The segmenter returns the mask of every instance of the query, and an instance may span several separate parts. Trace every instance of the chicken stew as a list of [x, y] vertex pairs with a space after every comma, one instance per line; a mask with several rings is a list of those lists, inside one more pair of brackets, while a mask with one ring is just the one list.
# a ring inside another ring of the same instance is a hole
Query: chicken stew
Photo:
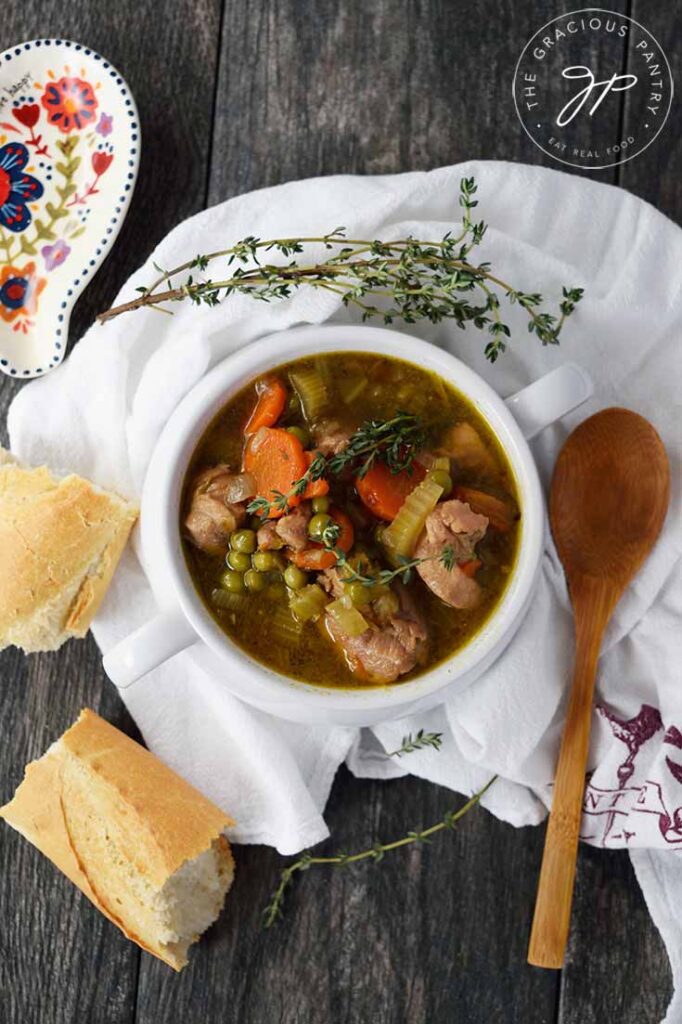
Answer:
[[290, 362], [254, 380], [227, 403], [202, 437], [185, 478], [181, 524], [186, 561], [195, 586], [214, 619], [231, 640], [271, 669], [305, 682], [323, 686], [360, 687], [392, 684], [410, 679], [449, 657], [475, 635], [501, 600], [514, 566], [520, 531], [520, 507], [511, 467], [490, 428], [468, 400], [441, 377], [402, 360], [372, 354], [336, 352]]

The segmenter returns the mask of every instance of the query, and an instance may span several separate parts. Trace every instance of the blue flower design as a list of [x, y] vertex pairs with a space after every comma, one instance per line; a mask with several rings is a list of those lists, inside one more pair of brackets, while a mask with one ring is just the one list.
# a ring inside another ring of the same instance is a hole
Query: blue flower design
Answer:
[[13, 232], [21, 232], [31, 223], [32, 215], [27, 205], [43, 196], [43, 185], [34, 177], [23, 171], [30, 157], [26, 146], [17, 142], [10, 142], [0, 148], [0, 224]]

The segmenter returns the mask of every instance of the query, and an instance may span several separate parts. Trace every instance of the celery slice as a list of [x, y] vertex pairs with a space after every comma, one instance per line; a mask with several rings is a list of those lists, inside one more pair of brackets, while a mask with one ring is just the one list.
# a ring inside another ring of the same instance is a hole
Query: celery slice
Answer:
[[285, 647], [292, 647], [296, 646], [300, 638], [303, 627], [303, 623], [297, 620], [286, 605], [280, 605], [274, 611], [271, 618], [271, 636], [273, 640], [280, 643]]
[[445, 455], [434, 456], [432, 467], [431, 465], [431, 471], [435, 471], [439, 470], [451, 474], [451, 461], [449, 456]]
[[435, 509], [444, 489], [427, 476], [406, 498], [396, 517], [383, 533], [383, 543], [394, 554], [401, 557], [410, 557], [428, 516]]
[[350, 636], [359, 636], [369, 628], [369, 624], [357, 608], [353, 606], [348, 597], [345, 596], [327, 605], [326, 611], [333, 617], [334, 621], [340, 630]]
[[315, 621], [322, 613], [328, 602], [328, 597], [318, 585], [310, 584], [297, 591], [291, 590], [289, 594], [289, 606], [295, 618], [300, 622]]
[[328, 397], [327, 388], [324, 381], [315, 369], [298, 369], [290, 374], [291, 381], [302, 405], [306, 419], [310, 422], [314, 421], [327, 403]]
[[216, 588], [211, 593], [211, 603], [222, 610], [237, 611], [244, 611], [249, 601], [248, 595], [241, 593], [234, 593], [221, 588]]

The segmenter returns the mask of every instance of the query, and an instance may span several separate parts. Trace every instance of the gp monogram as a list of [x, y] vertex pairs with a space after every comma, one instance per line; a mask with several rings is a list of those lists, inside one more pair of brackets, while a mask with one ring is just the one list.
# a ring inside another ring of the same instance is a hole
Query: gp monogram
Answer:
[[[540, 149], [560, 162], [589, 170], [597, 170], [617, 165], [635, 157], [654, 141], [666, 121], [673, 95], [673, 82], [668, 61], [659, 44], [643, 26], [626, 16], [602, 9], [590, 8], [562, 15], [539, 29], [526, 45], [516, 66], [513, 85], [514, 103], [523, 128]], [[627, 93], [626, 116], [621, 118], [621, 93]]]

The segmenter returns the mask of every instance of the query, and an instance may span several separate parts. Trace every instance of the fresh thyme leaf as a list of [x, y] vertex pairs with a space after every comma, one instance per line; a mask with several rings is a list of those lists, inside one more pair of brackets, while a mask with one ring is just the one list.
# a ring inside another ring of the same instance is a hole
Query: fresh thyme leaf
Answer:
[[329, 459], [328, 466], [331, 473], [338, 474], [348, 466], [361, 463], [355, 471], [360, 478], [364, 477], [377, 459], [386, 463], [393, 473], [411, 469], [414, 457], [425, 442], [425, 435], [419, 418], [413, 414], [400, 410], [391, 419], [383, 421], [375, 420], [366, 421], [352, 434], [346, 446], [338, 453]]
[[339, 538], [341, 532], [341, 528], [339, 524], [332, 520], [323, 530], [320, 539], [324, 546], [333, 550], [336, 551], [336, 544]]
[[408, 837], [412, 842], [422, 844], [430, 844], [431, 841], [426, 832], [422, 831], [412, 831], [408, 833]]
[[402, 738], [401, 746], [397, 749], [386, 754], [387, 757], [401, 757], [416, 750], [423, 749], [427, 747], [431, 747], [437, 751], [440, 750], [442, 743], [442, 733], [425, 733], [423, 729], [420, 729], [415, 736], [408, 734]]
[[197, 255], [190, 265], [193, 268], [195, 268], [203, 272], [207, 268], [209, 261], [209, 257], [202, 255]]
[[393, 580], [401, 578], [405, 584], [409, 583], [415, 568], [425, 562], [438, 560], [443, 564], [447, 571], [451, 571], [458, 564], [456, 554], [451, 545], [445, 545], [439, 554], [430, 556], [410, 559], [405, 557], [400, 557], [398, 566], [392, 569], [382, 569], [375, 573], [363, 573], [352, 565], [344, 552], [335, 547], [335, 543], [326, 543], [324, 532], [321, 540], [336, 555], [336, 567], [343, 570], [342, 580], [346, 583], [358, 582], [366, 586], [389, 585]]
[[339, 853], [329, 856], [314, 856], [307, 850], [299, 858], [281, 871], [279, 882], [263, 912], [263, 927], [270, 928], [282, 918], [284, 899], [296, 873], [306, 870], [313, 866], [344, 867], [366, 860], [378, 863], [390, 852], [408, 845], [429, 843], [437, 833], [454, 829], [458, 821], [477, 805], [485, 793], [496, 782], [497, 776], [493, 776], [479, 791], [475, 793], [456, 811], [448, 810], [441, 820], [428, 828], [412, 830], [403, 837], [388, 843], [376, 842], [367, 849], [355, 854]]
[[445, 545], [442, 550], [440, 556], [440, 560], [447, 571], [451, 571], [456, 563], [456, 557], [454, 549], [451, 545]]
[[[380, 459], [395, 473], [405, 470], [411, 471], [413, 459], [426, 440], [419, 417], [404, 411], [398, 411], [394, 417], [386, 421], [373, 420], [365, 422], [351, 437], [346, 447], [338, 453], [328, 458], [318, 451], [304, 474], [294, 482], [288, 493], [274, 492], [272, 499], [257, 496], [247, 507], [247, 512], [267, 519], [274, 510], [287, 511], [291, 498], [302, 496], [309, 483], [320, 479], [328, 473], [336, 475], [352, 465], [359, 476], [363, 477], [376, 460]], [[326, 546], [333, 548], [339, 535], [327, 532]]]
[[270, 513], [271, 503], [265, 498], [261, 497], [257, 497], [248, 504], [246, 508], [247, 513], [254, 515], [259, 515], [262, 519], [266, 519]]
[[321, 479], [324, 475], [327, 468], [327, 459], [318, 451], [303, 475], [293, 483], [291, 490], [285, 494], [274, 489], [271, 493], [275, 496], [270, 500], [261, 496], [255, 498], [247, 505], [246, 510], [248, 514], [258, 515], [263, 520], [269, 518], [273, 510], [284, 512], [288, 510], [291, 498], [301, 496], [305, 491], [308, 483]]
[[[471, 217], [479, 201], [473, 198], [478, 190], [474, 178], [463, 178], [460, 183], [459, 205], [462, 211], [461, 231], [456, 237], [449, 232], [439, 241], [421, 241], [410, 236], [394, 241], [346, 239], [344, 228], [337, 228], [325, 235], [301, 238], [264, 240], [250, 235], [225, 250], [200, 255], [168, 272], [157, 266], [158, 279], [136, 298], [98, 315], [101, 322], [145, 306], [160, 309], [163, 303], [185, 300], [212, 306], [234, 294], [246, 294], [264, 302], [289, 298], [297, 288], [307, 287], [336, 294], [343, 305], [357, 307], [363, 321], [376, 316], [389, 325], [398, 318], [409, 324], [425, 319], [435, 324], [450, 318], [462, 329], [469, 323], [478, 329], [492, 332], [485, 346], [485, 355], [494, 362], [505, 349], [510, 330], [500, 317], [500, 293], [512, 304], [518, 303], [529, 316], [528, 328], [544, 345], [557, 344], [566, 318], [572, 314], [584, 291], [580, 288], [563, 288], [558, 316], [536, 310], [543, 298], [537, 293], [523, 293], [492, 273], [488, 262], [471, 263], [470, 253], [483, 239], [488, 225]], [[172, 287], [172, 278], [181, 273], [197, 269], [201, 275], [212, 261], [225, 260], [229, 275], [221, 280], [194, 280], [191, 274], [181, 286]], [[291, 259], [305, 251], [305, 246], [322, 244], [329, 253], [324, 262], [309, 264]], [[284, 266], [262, 262], [262, 256], [272, 251], [289, 260]], [[470, 301], [473, 293], [478, 292], [479, 302]]]

